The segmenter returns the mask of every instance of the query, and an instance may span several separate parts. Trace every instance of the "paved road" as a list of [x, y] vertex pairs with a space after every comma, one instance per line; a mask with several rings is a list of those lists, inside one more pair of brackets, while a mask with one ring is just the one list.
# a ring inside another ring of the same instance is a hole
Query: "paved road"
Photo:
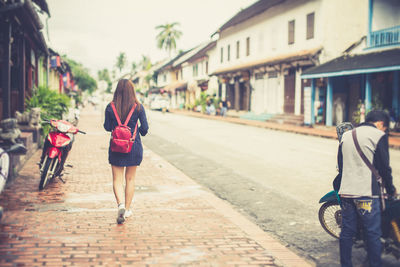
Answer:
[[[337, 141], [329, 139], [300, 135], [210, 120], [195, 118], [173, 114], [148, 111], [150, 134], [144, 140], [145, 145], [168, 160], [187, 174], [213, 191], [220, 197], [229, 201], [266, 231], [272, 233], [297, 252], [317, 262], [321, 266], [338, 266], [338, 242], [324, 232], [319, 224], [317, 213], [320, 206], [318, 201], [322, 195], [331, 190], [331, 183], [336, 174], [336, 163]], [[391, 151], [391, 160], [396, 184], [400, 189], [400, 151]], [[354, 256], [356, 264], [360, 267], [365, 255], [363, 250], [357, 248]], [[395, 262], [390, 257], [385, 259], [385, 266], [394, 266]]]

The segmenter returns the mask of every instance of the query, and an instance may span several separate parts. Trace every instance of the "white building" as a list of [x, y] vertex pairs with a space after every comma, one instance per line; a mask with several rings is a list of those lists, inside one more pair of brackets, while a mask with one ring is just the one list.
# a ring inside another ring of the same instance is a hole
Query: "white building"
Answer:
[[319, 64], [338, 56], [347, 48], [360, 39], [366, 31], [366, 24], [368, 13], [368, 9], [363, 0], [299, 0], [285, 1], [261, 0], [241, 11], [218, 29], [219, 37], [216, 48], [218, 54], [215, 73], [223, 83], [221, 91], [226, 91], [226, 95], [235, 110], [251, 111], [255, 113], [284, 114], [302, 115], [304, 110], [303, 95], [303, 89], [306, 84], [301, 81], [301, 74], [303, 70]]

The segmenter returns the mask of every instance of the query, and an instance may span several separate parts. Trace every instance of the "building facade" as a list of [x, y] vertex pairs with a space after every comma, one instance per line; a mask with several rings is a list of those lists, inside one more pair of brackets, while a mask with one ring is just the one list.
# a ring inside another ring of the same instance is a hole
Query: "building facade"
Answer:
[[28, 0], [24, 1], [0, 1], [0, 101], [0, 119], [13, 117], [16, 110], [23, 112], [24, 108], [25, 98], [31, 95], [34, 88], [47, 83], [47, 63], [48, 49], [41, 30], [43, 26], [36, 10], [38, 8], [44, 12], [49, 13], [46, 1], [42, 0]]
[[[307, 81], [302, 82], [301, 75], [304, 70], [334, 58], [353, 43], [360, 39], [365, 30], [365, 22], [367, 18], [367, 8], [359, 8], [364, 1], [360, 0], [349, 1], [309, 0], [277, 1], [261, 0], [241, 11], [218, 29], [219, 38], [217, 42], [218, 61], [214, 74], [219, 77], [222, 89], [233, 108], [239, 111], [250, 111], [255, 113], [284, 114], [302, 115], [304, 111], [304, 89]], [[347, 20], [337, 20], [337, 14], [341, 14]]]
[[[364, 2], [360, 7], [367, 15], [364, 24], [365, 30], [361, 39], [332, 60], [303, 72], [302, 79], [310, 84], [308, 91], [308, 111], [304, 121], [308, 124], [322, 123], [329, 126], [336, 125], [343, 121], [350, 121], [354, 123], [359, 123], [370, 109], [384, 109], [390, 112], [393, 121], [398, 123], [400, 114], [399, 101], [400, 39], [400, 2], [395, 0], [370, 0]], [[320, 102], [327, 104], [320, 106]]]

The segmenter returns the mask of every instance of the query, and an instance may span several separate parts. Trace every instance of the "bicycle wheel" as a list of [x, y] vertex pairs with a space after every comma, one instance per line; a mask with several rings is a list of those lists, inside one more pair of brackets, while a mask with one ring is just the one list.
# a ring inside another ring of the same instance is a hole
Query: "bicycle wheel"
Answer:
[[340, 205], [336, 202], [327, 202], [323, 204], [319, 210], [319, 220], [323, 228], [327, 233], [336, 238], [339, 238], [341, 230], [342, 217]]
[[39, 190], [43, 190], [45, 188], [49, 181], [51, 179], [54, 172], [55, 167], [57, 164], [57, 159], [55, 158], [51, 159], [46, 156], [44, 160], [43, 167], [41, 175], [41, 179], [39, 185]]

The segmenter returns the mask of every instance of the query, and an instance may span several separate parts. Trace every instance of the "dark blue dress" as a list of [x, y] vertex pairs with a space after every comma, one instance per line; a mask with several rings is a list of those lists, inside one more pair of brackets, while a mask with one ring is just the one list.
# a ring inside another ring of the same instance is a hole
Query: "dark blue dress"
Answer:
[[[143, 149], [141, 141], [140, 135], [145, 136], [148, 131], [148, 125], [146, 116], [145, 111], [143, 105], [140, 105], [140, 109], [138, 112], [138, 106], [135, 110], [128, 123], [128, 125], [133, 133], [136, 123], [139, 121], [137, 134], [131, 151], [128, 153], [124, 153], [112, 152], [109, 146], [109, 164], [116, 166], [139, 166], [142, 160], [143, 156]], [[108, 104], [105, 110], [105, 117], [104, 126], [105, 130], [110, 132], [118, 125], [117, 121], [110, 104]], [[121, 123], [125, 123], [122, 120]]]

